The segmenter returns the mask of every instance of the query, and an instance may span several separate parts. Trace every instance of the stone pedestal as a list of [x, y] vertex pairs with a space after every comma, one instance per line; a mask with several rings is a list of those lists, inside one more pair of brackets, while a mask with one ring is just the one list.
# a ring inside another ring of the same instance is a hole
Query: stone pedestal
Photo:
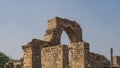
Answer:
[[64, 45], [58, 45], [54, 46], [51, 46], [42, 48], [42, 68], [68, 68], [68, 63], [69, 65], [68, 58], [68, 52], [69, 54], [68, 46]]
[[78, 42], [80, 43], [75, 43], [71, 44], [69, 48], [70, 48], [70, 68], [88, 68], [89, 58], [89, 44], [88, 44], [84, 42]]

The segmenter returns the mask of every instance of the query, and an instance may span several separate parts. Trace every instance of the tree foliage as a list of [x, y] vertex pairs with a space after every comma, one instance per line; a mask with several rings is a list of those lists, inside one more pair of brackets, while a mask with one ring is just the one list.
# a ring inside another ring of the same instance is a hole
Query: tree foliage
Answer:
[[110, 60], [103, 55], [101, 55], [102, 59], [103, 59], [105, 64], [110, 64]]
[[0, 68], [4, 68], [4, 64], [10, 60], [10, 58], [5, 54], [1, 52], [0, 53]]

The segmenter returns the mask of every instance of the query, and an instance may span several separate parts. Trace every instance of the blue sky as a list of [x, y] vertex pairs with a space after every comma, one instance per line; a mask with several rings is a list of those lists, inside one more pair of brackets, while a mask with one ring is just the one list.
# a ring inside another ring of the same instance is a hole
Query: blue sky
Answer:
[[[30, 41], [34, 38], [41, 39], [45, 38], [44, 37], [45, 32], [47, 28], [47, 20], [48, 20], [56, 16], [62, 17], [63, 18], [67, 18], [71, 20], [74, 20], [80, 24], [83, 30], [83, 40], [90, 43], [90, 51], [98, 53], [103, 54], [108, 57], [110, 56], [109, 52], [111, 47], [114, 48], [114, 55], [120, 55], [119, 51], [120, 49], [120, 29], [120, 0], [0, 0], [0, 51], [5, 53], [13, 58], [20, 58], [23, 56], [23, 52], [21, 46], [28, 43]], [[62, 43], [67, 44], [69, 43], [68, 38], [64, 32], [62, 35]]]

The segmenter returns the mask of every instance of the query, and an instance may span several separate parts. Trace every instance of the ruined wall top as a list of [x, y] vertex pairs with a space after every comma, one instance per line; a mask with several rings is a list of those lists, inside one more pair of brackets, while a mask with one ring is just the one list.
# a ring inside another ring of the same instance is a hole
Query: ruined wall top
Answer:
[[120, 56], [113, 56], [113, 66], [120, 66]]
[[[45, 45], [48, 43], [42, 40], [36, 39], [32, 39], [32, 41], [28, 43], [27, 44], [22, 46], [22, 49], [25, 49], [29, 47], [34, 48], [35, 47], [39, 47], [37, 46], [41, 47], [41, 48], [45, 46]], [[43, 46], [38, 46], [40, 45], [41, 45]], [[33, 47], [33, 45], [34, 45], [34, 46]]]
[[61, 35], [64, 30], [67, 34], [69, 38], [71, 44], [72, 43], [84, 41], [82, 39], [82, 29], [79, 24], [78, 24], [74, 21], [72, 21], [70, 20], [57, 17], [56, 17], [50, 20], [48, 20], [48, 24], [45, 36], [44, 35], [44, 40], [53, 44], [53, 45], [60, 44], [61, 39]]

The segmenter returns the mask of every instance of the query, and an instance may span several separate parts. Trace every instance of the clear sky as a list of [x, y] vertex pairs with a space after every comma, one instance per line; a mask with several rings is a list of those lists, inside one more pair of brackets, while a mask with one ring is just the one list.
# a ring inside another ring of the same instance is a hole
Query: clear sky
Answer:
[[[114, 55], [120, 55], [120, 0], [0, 0], [0, 51], [5, 53], [13, 58], [20, 58], [23, 56], [23, 52], [21, 46], [26, 44], [34, 38], [41, 39], [43, 39], [45, 32], [47, 28], [47, 20], [48, 20], [56, 16], [62, 17], [63, 18], [67, 18], [71, 20], [74, 20], [80, 24], [83, 30], [83, 40], [90, 43], [90, 51], [98, 53], [103, 54], [108, 57], [110, 56], [110, 49], [111, 47], [114, 48]], [[63, 43], [67, 44], [68, 42], [69, 41], [64, 39], [68, 39], [65, 33], [63, 33], [62, 36], [62, 43]]]

